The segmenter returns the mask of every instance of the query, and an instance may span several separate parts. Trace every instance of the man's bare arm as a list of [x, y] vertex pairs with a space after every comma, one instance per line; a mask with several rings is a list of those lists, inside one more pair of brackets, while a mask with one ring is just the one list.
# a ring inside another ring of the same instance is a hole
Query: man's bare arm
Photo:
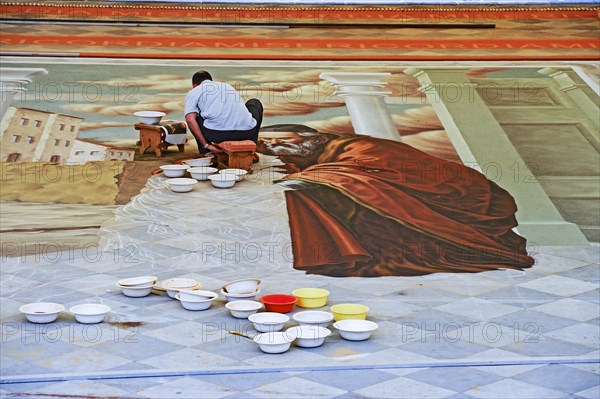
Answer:
[[208, 142], [202, 133], [197, 121], [198, 113], [194, 112], [186, 114], [185, 118], [188, 127], [190, 131], [200, 142], [205, 148], [214, 153], [221, 152], [220, 148], [217, 147], [211, 144], [207, 147], [206, 145]]

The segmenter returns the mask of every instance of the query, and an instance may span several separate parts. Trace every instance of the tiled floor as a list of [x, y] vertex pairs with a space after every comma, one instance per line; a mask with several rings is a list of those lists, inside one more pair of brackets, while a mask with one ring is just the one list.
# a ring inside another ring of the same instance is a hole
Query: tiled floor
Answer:
[[[276, 173], [265, 156], [258, 167], [271, 173], [257, 173], [230, 190], [217, 190], [202, 182], [189, 194], [173, 194], [164, 186], [164, 176], [154, 176], [140, 195], [116, 210], [114, 218], [102, 225], [102, 250], [73, 251], [47, 256], [2, 259], [1, 270], [1, 392], [3, 397], [42, 397], [70, 395], [129, 398], [471, 398], [600, 398], [599, 341], [599, 246], [533, 248], [536, 265], [527, 271], [499, 270], [476, 274], [437, 274], [419, 277], [347, 278], [309, 276], [292, 268], [283, 187], [271, 183]], [[369, 341], [349, 342], [333, 333], [320, 348], [306, 349], [293, 346], [288, 352], [278, 355], [263, 354], [251, 341], [228, 334], [229, 329], [255, 333], [249, 322], [230, 317], [221, 297], [209, 310], [198, 312], [185, 311], [177, 301], [158, 294], [136, 299], [123, 296], [114, 284], [119, 278], [152, 273], [162, 279], [183, 276], [202, 280], [205, 289], [217, 291], [224, 282], [246, 276], [261, 277], [261, 293], [288, 292], [303, 286], [322, 287], [331, 291], [327, 306], [344, 302], [359, 302], [370, 306], [369, 319], [379, 323], [379, 328]], [[18, 306], [33, 301], [55, 301], [69, 307], [77, 303], [100, 302], [112, 307], [112, 314], [102, 325], [77, 324], [67, 311], [54, 323], [40, 326], [26, 322]], [[219, 225], [213, 224], [211, 215], [219, 214]]]
[[[161, 176], [153, 177], [141, 195], [115, 211], [114, 218], [103, 223], [101, 247], [0, 260], [0, 397], [42, 398], [448, 398], [600, 398], [600, 312], [599, 308], [600, 246], [530, 248], [537, 264], [524, 272], [503, 270], [474, 274], [438, 274], [420, 277], [389, 277], [373, 279], [309, 276], [293, 269], [283, 187], [271, 183], [277, 176], [268, 160], [263, 158], [258, 172], [232, 190], [216, 190], [202, 183], [190, 194], [169, 193]], [[4, 51], [22, 53], [70, 53], [125, 57], [210, 57], [215, 68], [226, 58], [256, 58], [258, 52], [267, 58], [410, 59], [438, 59], [597, 59], [597, 15], [593, 12], [559, 19], [501, 18], [496, 30], [421, 30], [420, 37], [443, 38], [436, 50], [415, 46], [422, 42], [412, 29], [378, 30], [353, 29], [324, 35], [323, 29], [279, 30], [278, 45], [270, 41], [273, 29], [201, 28], [84, 26], [48, 24], [24, 25], [2, 24]], [[246, 276], [260, 277], [262, 293], [289, 292], [302, 286], [323, 287], [331, 292], [327, 307], [340, 302], [359, 302], [370, 306], [369, 319], [379, 323], [379, 329], [368, 342], [345, 342], [334, 332], [320, 348], [305, 349], [294, 346], [282, 355], [264, 355], [254, 343], [227, 333], [230, 329], [255, 333], [250, 324], [230, 317], [221, 298], [206, 312], [184, 311], [178, 302], [160, 294], [137, 299], [123, 296], [114, 283], [120, 278], [150, 274], [165, 278], [184, 276], [202, 280], [205, 289], [217, 291], [224, 282]], [[87, 302], [100, 302], [112, 307], [112, 314], [103, 324], [79, 325], [67, 311], [54, 323], [42, 326], [26, 322], [18, 307], [33, 301], [54, 301], [69, 306]], [[472, 41], [474, 48], [446, 48], [443, 40]], [[91, 46], [71, 45], [72, 37], [90, 39]], [[351, 45], [371, 38], [374, 48], [361, 49]], [[148, 48], [143, 39], [150, 37], [165, 39]], [[531, 44], [534, 30], [546, 48]], [[302, 47], [305, 40], [322, 44], [325, 48]], [[486, 39], [498, 46], [479, 46], [477, 39]], [[197, 62], [179, 60], [180, 65], [197, 66]], [[97, 59], [97, 63], [114, 63], [113, 59]], [[100, 43], [114, 40], [114, 48]], [[597, 72], [592, 70], [592, 80], [597, 84]], [[390, 58], [390, 46], [398, 50]]]

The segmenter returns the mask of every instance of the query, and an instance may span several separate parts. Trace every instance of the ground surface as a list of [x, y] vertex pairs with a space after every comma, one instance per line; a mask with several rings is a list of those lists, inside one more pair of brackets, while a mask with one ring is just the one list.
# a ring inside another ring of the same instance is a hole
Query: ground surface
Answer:
[[[268, 159], [261, 159], [257, 173], [230, 190], [217, 190], [202, 182], [191, 193], [180, 195], [167, 190], [162, 175], [149, 176], [156, 165], [181, 156], [171, 152], [161, 161], [149, 154], [135, 159], [145, 163], [142, 172], [135, 168], [117, 197], [118, 206], [54, 205], [44, 204], [2, 203], [2, 242], [15, 243], [0, 261], [1, 319], [0, 393], [2, 397], [175, 398], [599, 398], [599, 245], [584, 247], [530, 247], [537, 264], [523, 272], [502, 270], [476, 274], [441, 274], [419, 277], [391, 277], [372, 279], [308, 276], [292, 268], [283, 187], [272, 184], [279, 174]], [[414, 11], [346, 8], [315, 11], [314, 6], [253, 11], [210, 7], [189, 10], [173, 4], [156, 6], [78, 2], [1, 3], [3, 59], [28, 62], [28, 55], [43, 55], [31, 61], [43, 63], [47, 54], [77, 60], [70, 69], [75, 77], [86, 57], [113, 63], [140, 58], [175, 64], [179, 59], [217, 60], [320, 60], [331, 67], [346, 61], [364, 61], [366, 67], [379, 66], [380, 60], [434, 60], [454, 65], [461, 60], [502, 60], [517, 66], [524, 60], [599, 60], [597, 9], [586, 7], [526, 10], [515, 8], [500, 12], [418, 8]], [[327, 288], [331, 293], [325, 310], [335, 303], [360, 302], [370, 306], [368, 318], [379, 323], [379, 328], [368, 342], [344, 342], [335, 331], [320, 348], [304, 349], [294, 346], [283, 355], [264, 355], [254, 343], [227, 334], [231, 329], [255, 332], [247, 322], [230, 317], [222, 295], [207, 312], [185, 311], [177, 301], [160, 294], [137, 299], [123, 296], [115, 284], [119, 278], [151, 273], [163, 279], [182, 276], [199, 279], [206, 289], [219, 292], [222, 283], [242, 277], [261, 277], [261, 293], [288, 292], [303, 286]], [[307, 23], [461, 23], [479, 21], [496, 24], [496, 29], [459, 29], [379, 27], [306, 28], [174, 26], [134, 26], [125, 23], [182, 21], [196, 23], [266, 22], [280, 24]], [[17, 308], [33, 301], [55, 301], [68, 306], [97, 301], [111, 306], [112, 313], [102, 324], [83, 326], [65, 311], [54, 324], [29, 324]], [[43, 249], [18, 245], [24, 242], [57, 242], [56, 235], [47, 238], [38, 228], [59, 223], [67, 228], [60, 242], [78, 245]], [[75, 19], [100, 25], [56, 23]]]

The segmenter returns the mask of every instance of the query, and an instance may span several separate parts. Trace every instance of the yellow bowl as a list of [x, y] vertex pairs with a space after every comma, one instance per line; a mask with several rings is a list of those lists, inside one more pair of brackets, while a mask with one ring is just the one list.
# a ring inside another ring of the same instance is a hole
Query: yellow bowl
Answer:
[[338, 304], [331, 307], [330, 309], [334, 316], [334, 320], [337, 321], [348, 319], [366, 319], [366, 316], [369, 309], [366, 305], [358, 304], [344, 303], [346, 304]]
[[330, 292], [324, 289], [318, 288], [301, 288], [293, 291], [292, 294], [298, 298], [297, 306], [304, 308], [319, 308], [325, 306], [328, 297]]

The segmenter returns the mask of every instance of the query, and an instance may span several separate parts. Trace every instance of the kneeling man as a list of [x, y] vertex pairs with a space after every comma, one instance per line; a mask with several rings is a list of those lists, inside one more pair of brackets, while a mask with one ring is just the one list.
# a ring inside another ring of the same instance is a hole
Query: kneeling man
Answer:
[[188, 93], [185, 100], [185, 117], [188, 127], [195, 138], [198, 145], [199, 152], [203, 154], [209, 152], [221, 152], [220, 148], [213, 144], [225, 141], [232, 141], [251, 140], [256, 143], [258, 138], [258, 134], [263, 118], [263, 107], [260, 101], [254, 98], [242, 103], [241, 97], [238, 91], [227, 83], [213, 81], [211, 75], [205, 71], [197, 71], [192, 78], [192, 89]]

